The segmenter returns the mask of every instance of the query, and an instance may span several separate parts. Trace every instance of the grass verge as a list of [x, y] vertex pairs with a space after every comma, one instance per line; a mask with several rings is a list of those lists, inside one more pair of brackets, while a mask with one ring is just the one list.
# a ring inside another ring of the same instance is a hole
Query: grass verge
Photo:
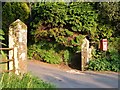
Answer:
[[9, 73], [3, 73], [5, 74], [1, 74], [0, 81], [0, 90], [6, 88], [42, 88], [55, 89], [55, 85], [45, 82], [44, 81], [39, 79], [38, 77], [32, 76], [32, 75], [28, 73], [23, 75], [24, 76], [18, 75], [16, 75], [11, 73], [7, 74]]

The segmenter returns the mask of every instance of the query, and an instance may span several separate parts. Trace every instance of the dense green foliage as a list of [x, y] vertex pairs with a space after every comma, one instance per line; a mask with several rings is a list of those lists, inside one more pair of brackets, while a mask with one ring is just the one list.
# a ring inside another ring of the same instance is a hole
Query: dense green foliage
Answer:
[[[71, 47], [81, 45], [82, 41], [82, 40], [86, 35], [93, 41], [98, 41], [103, 38], [109, 38], [114, 35], [115, 28], [113, 24], [115, 23], [113, 22], [109, 22], [111, 20], [104, 19], [108, 16], [102, 15], [105, 13], [103, 12], [109, 12], [107, 15], [109, 16], [112, 15], [113, 12], [108, 11], [110, 10], [110, 6], [108, 7], [107, 11], [105, 5], [113, 5], [112, 3], [91, 3], [73, 2], [67, 4], [63, 2], [55, 2], [53, 3], [47, 2], [45, 3], [36, 3], [32, 5], [32, 15], [33, 19], [30, 25], [31, 27], [31, 35], [33, 35], [36, 37], [32, 40], [34, 41], [38, 41], [42, 39], [45, 39], [51, 41], [55, 41], [66, 46], [70, 46]], [[118, 9], [114, 9], [115, 15], [117, 15]], [[115, 22], [119, 22], [119, 18], [117, 18], [119, 16], [116, 16], [116, 20], [118, 20]], [[113, 8], [119, 8], [118, 4], [116, 7]], [[78, 38], [78, 40], [75, 39]], [[104, 21], [107, 20], [106, 22]], [[116, 3], [115, 4], [116, 6]], [[108, 20], [108, 23], [107, 22]]]
[[[48, 3], [35, 3], [32, 8], [32, 12], [33, 20], [31, 23], [31, 33], [29, 33], [35, 37], [31, 39], [37, 44], [35, 44], [30, 47], [30, 56], [32, 57], [34, 51], [36, 51], [36, 53], [34, 53], [36, 57], [41, 56], [37, 59], [40, 59], [51, 63], [51, 61], [55, 63], [59, 63], [57, 61], [71, 62], [71, 57], [76, 51], [80, 51], [80, 46], [82, 43], [83, 38], [87, 35], [89, 37], [90, 41], [94, 41], [98, 42], [99, 40], [103, 38], [107, 38], [109, 43], [110, 42], [109, 38], [112, 36], [120, 36], [116, 34], [115, 35], [116, 30], [115, 26], [118, 25], [119, 17], [118, 18], [119, 3], [86, 3], [76, 2], [72, 2], [68, 4], [61, 2], [63, 3], [52, 3], [46, 2]], [[89, 69], [97, 68], [93, 70], [107, 70], [118, 71], [117, 64], [112, 65], [115, 61], [115, 59], [118, 63], [119, 59], [115, 58], [113, 60], [114, 55], [110, 55], [113, 51], [110, 52], [110, 50], [105, 53], [108, 53], [108, 56], [102, 52], [98, 50], [95, 49], [95, 51], [93, 55], [94, 59], [98, 59], [95, 61], [96, 60], [91, 61], [89, 65]], [[39, 47], [41, 42], [39, 41], [43, 40], [47, 41], [45, 42], [46, 48], [49, 47], [49, 43], [52, 42], [56, 42], [53, 44], [51, 44], [51, 48], [48, 49], [50, 50], [44, 51], [44, 49]], [[56, 49], [54, 49], [53, 50], [55, 43], [60, 53], [57, 52], [57, 56], [56, 53]], [[58, 61], [52, 59], [54, 59], [52, 56], [53, 52]], [[72, 53], [68, 53], [69, 51], [67, 47], [71, 48]], [[65, 52], [64, 49], [60, 49], [60, 45], [63, 48], [67, 48]], [[40, 48], [32, 48], [31, 50], [31, 47], [38, 47]], [[114, 54], [118, 56], [119, 56], [118, 52], [115, 52], [118, 54]], [[64, 50], [64, 54], [61, 55], [61, 54]], [[62, 60], [58, 59], [62, 57]], [[44, 55], [45, 51], [47, 54]], [[109, 6], [113, 6], [113, 8], [111, 7]], [[111, 68], [107, 68], [107, 66], [109, 67]], [[109, 58], [107, 57], [110, 56]]]
[[102, 3], [96, 3], [96, 8], [98, 11], [99, 16], [98, 17], [99, 21], [99, 25], [103, 25], [101, 29], [99, 29], [99, 32], [101, 39], [104, 38], [108, 38], [108, 50], [107, 52], [103, 52], [99, 50], [95, 50], [93, 53], [93, 61], [92, 59], [89, 63], [88, 69], [95, 70], [103, 70], [114, 71], [119, 72], [120, 70], [120, 49], [119, 47], [120, 43], [119, 45], [120, 40], [119, 35], [120, 37], [120, 28], [119, 30], [120, 24], [120, 3], [118, 2], [116, 2], [112, 3], [114, 2], [109, 3], [106, 2]]
[[[118, 41], [116, 39], [120, 37], [120, 2], [83, 2], [72, 2], [68, 3], [62, 2], [43, 2], [39, 3], [37, 2], [35, 3], [5, 3], [3, 6], [3, 30], [7, 27], [8, 29], [9, 24], [19, 17], [22, 21], [26, 22], [26, 21], [30, 23], [28, 26], [28, 57], [44, 61], [50, 63], [58, 64], [62, 62], [68, 64], [71, 62], [71, 58], [73, 57], [76, 52], [81, 50], [81, 46], [83, 39], [87, 36], [91, 44], [91, 45], [95, 46], [95, 51], [93, 51], [93, 59], [89, 64], [89, 69], [96, 70], [106, 70], [119, 71], [119, 66], [117, 69], [117, 63], [114, 62], [119, 62], [119, 52], [120, 48], [115, 45], [118, 45]], [[99, 41], [104, 38], [108, 39], [108, 44], [110, 49], [106, 52], [99, 51], [96, 47], [99, 42]], [[30, 20], [27, 20], [29, 15], [30, 13]], [[116, 42], [114, 42], [111, 38], [115, 39]], [[116, 47], [115, 51], [111, 48], [113, 48]], [[111, 43], [115, 43], [115, 44], [111, 44]], [[31, 8], [27, 7], [30, 6]], [[31, 9], [31, 14], [30, 12]]]
[[[47, 2], [45, 3], [36, 3], [32, 5], [32, 15], [33, 19], [31, 23], [30, 22], [31, 29], [31, 33], [29, 33], [35, 37], [33, 39], [32, 37], [33, 42], [37, 45], [32, 45], [29, 49], [31, 50], [27, 51], [31, 53], [32, 54], [29, 54], [31, 58], [31, 56], [36, 50], [36, 54], [40, 54], [34, 57], [42, 56], [40, 57], [45, 61], [50, 63], [54, 62], [55, 63], [59, 63], [64, 61], [66, 64], [70, 63], [70, 60], [73, 52], [74, 54], [76, 51], [80, 51], [80, 47], [82, 43], [83, 38], [88, 34], [94, 37], [95, 35], [97, 23], [95, 22], [97, 18], [97, 15], [93, 9], [92, 5], [89, 4], [91, 3], [70, 3], [68, 6], [66, 3], [62, 2], [51, 3]], [[46, 48], [49, 47], [49, 43], [52, 42], [54, 43], [55, 41], [55, 44], [51, 44], [51, 49], [49, 48], [50, 49], [46, 51], [45, 50], [40, 48], [41, 39], [42, 40], [46, 41]], [[55, 51], [57, 50], [53, 48], [56, 43], [56, 48], [58, 48], [59, 53]], [[31, 47], [40, 47], [36, 49], [34, 48], [31, 49]], [[52, 54], [54, 54], [54, 59], [52, 55]], [[66, 48], [66, 50], [63, 49]], [[59, 48], [61, 47], [62, 49]], [[55, 59], [58, 58], [57, 60]], [[31, 41], [31, 37], [30, 40]], [[38, 45], [37, 43], [39, 43]], [[84, 7], [86, 8], [83, 8]], [[70, 49], [72, 50], [69, 50]], [[45, 53], [47, 54], [44, 54]], [[59, 59], [60, 58], [62, 59]]]
[[39, 41], [41, 42], [31, 45], [28, 49], [28, 54], [29, 58], [33, 58], [34, 59], [39, 60], [53, 64], [58, 64], [64, 62], [65, 64], [69, 64], [70, 63], [69, 59], [71, 55], [69, 54], [72, 54], [71, 50], [67, 48], [62, 48], [64, 47], [59, 44], [55, 42]]
[[102, 2], [104, 3], [99, 3], [97, 4], [97, 8], [99, 11], [99, 17], [100, 21], [99, 19], [100, 23], [105, 24], [110, 26], [108, 27], [112, 26], [113, 34], [113, 36], [117, 37], [115, 36], [120, 36], [119, 32], [120, 34], [120, 2], [112, 2], [108, 3], [106, 2]]
[[[78, 37], [81, 38], [82, 41], [83, 37], [81, 34], [80, 34], [76, 32], [77, 33], [72, 32], [74, 31], [69, 29], [70, 27], [68, 29], [67, 18], [69, 19], [67, 13], [68, 12], [66, 8], [67, 8], [67, 5], [64, 3], [50, 3], [46, 2], [48, 3], [43, 4], [45, 3], [40, 3], [38, 7], [37, 5], [35, 9], [34, 7], [32, 11], [33, 16], [35, 16], [34, 20], [33, 21], [32, 23], [31, 21], [31, 25], [32, 27], [30, 28], [34, 28], [30, 31], [35, 35], [35, 40], [38, 41], [42, 39], [46, 39], [47, 41], [47, 39], [51, 41], [55, 41], [66, 46], [70, 46], [70, 47], [74, 45], [80, 45], [81, 42], [80, 41], [78, 38]], [[36, 11], [37, 9], [37, 13]]]
[[112, 71], [119, 72], [120, 70], [120, 46], [119, 48], [120, 44], [119, 41], [120, 43], [120, 38], [111, 38], [108, 45], [108, 51], [107, 52], [99, 51], [94, 51], [93, 56], [93, 61], [92, 59], [89, 63], [88, 69], [92, 70], [96, 70], [100, 71], [101, 70]]
[[26, 21], [29, 17], [30, 10], [27, 4], [28, 3], [24, 3], [20, 2], [22, 3], [18, 2], [6, 2], [4, 6], [3, 7], [2, 15], [3, 23], [2, 21], [3, 26], [3, 30], [7, 30], [6, 29], [8, 30], [9, 25], [17, 19], [19, 19], [24, 22], [26, 22]]
[[22, 2], [7, 2], [3, 5], [2, 10], [2, 29], [3, 29], [5, 33], [5, 37], [6, 41], [4, 41], [7, 46], [8, 41], [7, 43], [8, 37], [8, 35], [9, 25], [15, 21], [15, 20], [19, 19], [25, 23], [27, 23], [29, 16], [30, 10], [27, 4], [28, 3]]
[[2, 76], [0, 78], [0, 89], [11, 88], [49, 88], [50, 89], [55, 88], [55, 86], [49, 83], [47, 83], [41, 80], [40, 79], [29, 74], [26, 74], [22, 76], [18, 75], [20, 76], [10, 73], [11, 74], [6, 73], [2, 74]]

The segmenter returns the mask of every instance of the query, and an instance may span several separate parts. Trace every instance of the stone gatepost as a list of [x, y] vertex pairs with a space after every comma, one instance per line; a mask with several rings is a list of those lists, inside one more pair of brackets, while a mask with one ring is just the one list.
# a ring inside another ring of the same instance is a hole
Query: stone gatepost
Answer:
[[81, 70], [84, 71], [85, 65], [88, 63], [86, 62], [90, 62], [89, 61], [90, 56], [89, 58], [90, 53], [89, 50], [90, 52], [89, 47], [89, 39], [88, 41], [85, 37], [85, 39], [83, 39], [83, 44], [81, 46]]
[[[27, 27], [23, 22], [18, 19], [10, 25], [9, 30], [9, 48], [14, 48], [13, 50], [9, 51], [9, 59], [14, 59], [14, 63], [13, 62], [9, 62], [9, 70], [13, 70], [15, 67], [15, 72], [16, 74], [20, 74], [20, 73], [22, 74], [27, 72]], [[14, 65], [14, 68], [13, 66]]]

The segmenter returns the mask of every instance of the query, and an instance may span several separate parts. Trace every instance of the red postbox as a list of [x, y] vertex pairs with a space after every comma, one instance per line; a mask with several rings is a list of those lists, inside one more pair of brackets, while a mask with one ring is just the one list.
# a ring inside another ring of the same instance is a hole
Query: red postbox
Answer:
[[100, 49], [104, 51], [107, 51], [107, 43], [108, 45], [107, 39], [104, 39], [100, 40]]

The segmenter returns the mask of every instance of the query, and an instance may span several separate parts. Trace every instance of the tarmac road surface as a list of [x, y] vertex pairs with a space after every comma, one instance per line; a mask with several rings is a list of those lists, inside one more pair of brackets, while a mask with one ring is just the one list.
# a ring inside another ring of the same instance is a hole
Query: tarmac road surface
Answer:
[[43, 64], [37, 63], [30, 61], [28, 63], [28, 71], [32, 73], [34, 75], [45, 81], [52, 83], [58, 88], [118, 88], [118, 73], [102, 73], [87, 71], [82, 72], [80, 71], [75, 71], [75, 69], [67, 70], [62, 70], [56, 67], [57, 68], [53, 67], [47, 66]]

